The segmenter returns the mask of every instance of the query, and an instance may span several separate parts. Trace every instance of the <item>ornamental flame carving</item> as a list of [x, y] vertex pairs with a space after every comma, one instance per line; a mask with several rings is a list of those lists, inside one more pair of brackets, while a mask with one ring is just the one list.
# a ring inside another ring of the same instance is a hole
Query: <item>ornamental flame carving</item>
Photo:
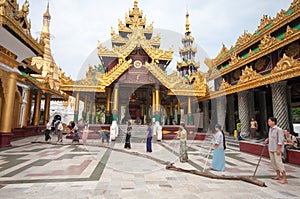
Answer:
[[284, 72], [289, 69], [293, 68], [295, 66], [299, 65], [299, 61], [296, 60], [290, 57], [289, 57], [285, 54], [284, 54], [281, 60], [278, 62], [277, 63], [273, 70], [271, 71], [271, 75], [277, 73]]
[[239, 37], [236, 43], [236, 45], [242, 45], [246, 43], [251, 40], [252, 36], [248, 31], [244, 31], [244, 34]]
[[254, 80], [262, 77], [263, 76], [259, 74], [254, 70], [253, 70], [252, 66], [248, 67], [247, 65], [246, 67], [243, 71], [242, 69], [242, 76], [241, 74], [240, 79], [238, 83], [239, 84], [243, 84]]
[[230, 66], [234, 65], [240, 61], [240, 57], [238, 56], [237, 55], [235, 51], [231, 51], [231, 56], [230, 54], [231, 60], [229, 63], [229, 67]]
[[219, 88], [219, 90], [226, 90], [226, 89], [231, 87], [231, 84], [227, 83], [229, 82], [226, 82], [224, 78], [223, 78]]
[[269, 35], [264, 35], [262, 40], [260, 41], [261, 43], [259, 45], [259, 49], [265, 49], [273, 45], [279, 41], [275, 38], [273, 37], [272, 37]]
[[259, 24], [257, 31], [258, 29], [258, 31], [262, 29], [267, 25], [272, 22], [272, 19], [267, 15], [263, 15], [263, 17], [260, 22], [260, 26]]
[[296, 31], [289, 26], [287, 26], [285, 36], [284, 34], [284, 38], [287, 38], [293, 35]]

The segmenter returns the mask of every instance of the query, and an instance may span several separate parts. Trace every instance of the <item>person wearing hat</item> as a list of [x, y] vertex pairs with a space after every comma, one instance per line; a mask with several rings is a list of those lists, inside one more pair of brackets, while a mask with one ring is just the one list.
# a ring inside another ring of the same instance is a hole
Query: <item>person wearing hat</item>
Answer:
[[225, 170], [225, 154], [224, 150], [226, 149], [225, 138], [224, 132], [221, 130], [221, 126], [220, 124], [216, 124], [215, 127], [216, 134], [214, 136], [211, 147], [212, 148], [214, 149], [213, 157], [211, 167], [206, 170], [226, 171]]

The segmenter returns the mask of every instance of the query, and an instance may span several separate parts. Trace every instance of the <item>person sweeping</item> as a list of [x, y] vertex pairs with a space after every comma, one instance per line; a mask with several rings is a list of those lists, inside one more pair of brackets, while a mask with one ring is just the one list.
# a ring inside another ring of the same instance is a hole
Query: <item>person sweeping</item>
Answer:
[[221, 129], [221, 125], [216, 123], [215, 128], [216, 133], [215, 133], [211, 148], [215, 149], [214, 150], [212, 162], [212, 166], [207, 169], [208, 170], [225, 171], [225, 154], [224, 150], [226, 149], [225, 138], [224, 132]]

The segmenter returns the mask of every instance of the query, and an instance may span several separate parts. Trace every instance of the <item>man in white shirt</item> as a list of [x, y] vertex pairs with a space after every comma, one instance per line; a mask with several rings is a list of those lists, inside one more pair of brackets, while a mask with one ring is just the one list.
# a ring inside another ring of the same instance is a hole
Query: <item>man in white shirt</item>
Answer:
[[[268, 138], [265, 140], [265, 144], [270, 144], [268, 145], [270, 160], [273, 167], [276, 171], [276, 176], [271, 179], [278, 180], [279, 180], [279, 183], [283, 184], [287, 184], [286, 173], [282, 160], [281, 153], [283, 151], [284, 141], [284, 134], [282, 129], [277, 126], [277, 119], [271, 116], [268, 120], [268, 125], [270, 126]], [[280, 174], [282, 174], [282, 180], [280, 175]]]

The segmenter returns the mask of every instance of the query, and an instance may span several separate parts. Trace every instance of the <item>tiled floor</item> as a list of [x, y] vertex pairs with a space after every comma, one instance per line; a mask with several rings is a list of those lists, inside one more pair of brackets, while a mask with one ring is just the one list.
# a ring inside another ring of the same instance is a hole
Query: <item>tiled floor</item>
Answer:
[[[142, 139], [132, 144], [132, 149], [123, 152], [123, 144], [117, 141], [103, 147], [98, 140], [88, 140], [88, 145], [72, 145], [70, 140], [64, 140], [64, 144], [31, 143], [37, 141], [43, 141], [43, 136], [22, 139], [13, 142], [13, 147], [0, 149], [0, 198], [7, 198], [123, 198], [183, 198], [187, 199], [192, 198], [296, 198], [300, 195], [300, 167], [286, 164], [289, 184], [282, 185], [270, 179], [274, 174], [268, 159], [262, 158], [256, 174], [257, 179], [265, 182], [268, 187], [261, 187], [241, 181], [223, 180], [217, 180], [175, 171], [166, 170], [164, 165], [155, 159], [172, 162], [177, 167], [188, 169], [197, 169], [202, 171], [205, 163], [209, 147], [206, 141], [189, 141], [189, 163], [180, 163], [178, 160], [179, 140], [173, 140], [153, 143], [153, 153], [145, 153], [145, 144]], [[217, 175], [240, 176], [252, 176], [258, 161], [259, 157], [243, 153], [229, 148], [226, 152], [226, 172], [212, 172]], [[209, 156], [207, 167], [211, 162], [211, 156]], [[137, 156], [135, 152], [143, 155], [144, 157]], [[154, 160], [145, 157], [145, 156], [154, 157]]]

